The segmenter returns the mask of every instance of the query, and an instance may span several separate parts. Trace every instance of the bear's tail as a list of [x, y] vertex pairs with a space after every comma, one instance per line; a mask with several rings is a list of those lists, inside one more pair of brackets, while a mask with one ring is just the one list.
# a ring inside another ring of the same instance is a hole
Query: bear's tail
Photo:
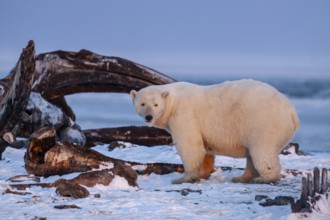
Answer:
[[300, 125], [300, 121], [296, 111], [294, 107], [291, 114], [292, 118], [292, 119], [294, 126], [294, 131], [298, 131], [296, 130], [298, 129]]

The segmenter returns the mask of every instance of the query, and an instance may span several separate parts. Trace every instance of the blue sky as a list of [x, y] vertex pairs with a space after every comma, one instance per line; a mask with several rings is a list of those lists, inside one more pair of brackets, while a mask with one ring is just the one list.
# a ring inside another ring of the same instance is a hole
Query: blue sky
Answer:
[[330, 1], [326, 0], [309, 1], [305, 0], [278, 0], [274, 1], [262, 0], [211, 0], [205, 1], [172, 0], [162, 1], [158, 0], [130, 1], [122, 0], [118, 1], [106, 0], [89, 1], [83, 0], [60, 0], [54, 1], [36, 0], [1, 0], [0, 5], [0, 72], [5, 73], [14, 66], [22, 49], [31, 38], [35, 41], [37, 53], [47, 52], [60, 49], [74, 51], [85, 49], [101, 54], [127, 58], [153, 68], [171, 76], [204, 74], [211, 75], [230, 75], [242, 77], [265, 76], [319, 77], [330, 77]]

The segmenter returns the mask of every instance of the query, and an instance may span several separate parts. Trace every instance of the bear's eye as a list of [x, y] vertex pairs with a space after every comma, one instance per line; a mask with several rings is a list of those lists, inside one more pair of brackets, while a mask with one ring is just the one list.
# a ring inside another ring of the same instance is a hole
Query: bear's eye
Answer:
[[145, 106], [145, 103], [142, 103], [141, 106]]
[[154, 104], [155, 107], [159, 106], [157, 105], [159, 104]]

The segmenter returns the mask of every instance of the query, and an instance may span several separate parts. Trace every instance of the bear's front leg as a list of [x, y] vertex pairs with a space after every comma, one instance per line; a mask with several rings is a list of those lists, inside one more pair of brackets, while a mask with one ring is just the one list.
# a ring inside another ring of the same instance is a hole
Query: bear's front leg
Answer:
[[[206, 157], [206, 152], [203, 143], [202, 139], [198, 139], [197, 137], [191, 137], [182, 139], [182, 135], [179, 141], [175, 142], [176, 144], [176, 148], [180, 156], [183, 163], [184, 168], [185, 172], [182, 178], [172, 180], [172, 184], [179, 184], [183, 183], [188, 182], [188, 183], [197, 182], [202, 178], [207, 178], [211, 172], [210, 168], [207, 170], [208, 174], [205, 174], [204, 161]], [[209, 156], [207, 159], [210, 160]]]

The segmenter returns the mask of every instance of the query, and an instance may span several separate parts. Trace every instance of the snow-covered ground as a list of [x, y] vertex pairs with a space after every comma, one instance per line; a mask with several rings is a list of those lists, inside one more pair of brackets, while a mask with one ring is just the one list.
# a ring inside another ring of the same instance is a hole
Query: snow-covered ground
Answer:
[[[33, 187], [24, 191], [32, 194], [24, 195], [2, 194], [9, 184], [14, 184], [8, 181], [9, 178], [20, 174], [26, 174], [23, 158], [24, 150], [8, 148], [4, 153], [4, 160], [0, 161], [0, 219], [31, 219], [35, 217], [44, 217], [48, 219], [202, 219], [295, 219], [306, 218], [300, 214], [291, 214], [290, 205], [265, 207], [259, 205], [260, 201], [255, 200], [255, 195], [265, 195], [272, 199], [278, 196], [292, 196], [296, 199], [300, 198], [301, 181], [302, 175], [294, 176], [285, 172], [286, 169], [296, 169], [305, 173], [316, 167], [330, 167], [330, 153], [325, 152], [321, 153], [317, 152], [307, 156], [289, 155], [280, 157], [283, 169], [282, 174], [287, 176], [274, 185], [261, 184], [245, 184], [233, 183], [229, 180], [234, 176], [241, 175], [243, 171], [239, 169], [224, 171], [218, 169], [209, 179], [193, 184], [171, 185], [171, 179], [177, 178], [183, 174], [175, 173], [164, 175], [138, 176], [138, 188], [129, 187], [125, 179], [116, 177], [110, 186], [98, 185], [92, 188], [88, 188], [91, 194], [88, 198], [80, 199], [67, 198], [56, 195], [55, 188], [49, 188]], [[127, 148], [108, 151], [106, 145], [98, 146], [94, 149], [108, 156], [131, 161], [148, 162], [160, 162], [181, 163], [180, 159], [173, 146], [159, 146], [151, 148], [126, 144]], [[236, 168], [244, 168], [245, 164], [244, 159], [236, 159], [218, 156], [216, 162], [216, 166], [228, 166]], [[315, 212], [306, 216], [312, 219], [330, 219], [330, 204], [328, 200], [321, 204], [322, 212]], [[65, 209], [61, 210], [53, 207], [60, 205], [74, 205], [78, 205], [81, 209]], [[52, 182], [60, 178], [59, 175], [47, 178], [41, 178], [41, 182]], [[77, 174], [62, 175], [62, 178], [72, 179]], [[95, 194], [101, 194], [100, 198], [96, 198]]]

